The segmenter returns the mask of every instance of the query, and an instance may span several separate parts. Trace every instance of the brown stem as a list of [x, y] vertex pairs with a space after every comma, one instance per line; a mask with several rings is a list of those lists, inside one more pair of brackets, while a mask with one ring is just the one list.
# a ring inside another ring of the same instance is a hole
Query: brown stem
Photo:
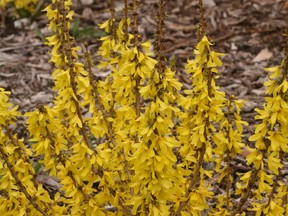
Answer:
[[231, 169], [231, 159], [230, 152], [226, 153], [228, 154], [227, 157], [227, 172], [226, 179], [227, 177], [226, 186], [226, 200], [227, 210], [230, 211], [230, 191], [231, 183], [230, 179]]
[[[98, 91], [96, 83], [93, 78], [92, 69], [91, 55], [88, 48], [88, 44], [86, 42], [85, 46], [86, 50], [85, 55], [87, 64], [87, 68], [89, 76], [89, 81], [93, 91], [92, 92], [94, 98], [96, 98], [96, 100], [99, 105], [100, 112], [102, 113], [105, 123], [108, 129], [108, 135], [110, 142], [112, 142], [114, 148], [117, 145], [114, 137], [114, 133], [112, 124], [108, 120], [108, 113], [107, 113], [101, 100], [99, 91]], [[122, 149], [122, 154], [124, 158], [125, 163], [124, 167], [128, 177], [128, 182], [131, 182], [131, 176], [130, 169], [129, 169], [126, 157], [126, 155], [123, 148]], [[131, 194], [135, 193], [134, 192], [133, 188], [131, 188]]]
[[[77, 182], [74, 176], [73, 177], [73, 173], [69, 170], [67, 174], [72, 180], [74, 183], [74, 184], [77, 188], [82, 193], [83, 197], [85, 197], [86, 200], [89, 199], [87, 194], [85, 194], [81, 187], [77, 186]], [[54, 142], [53, 136], [50, 132], [47, 126], [46, 125], [45, 129], [47, 136], [50, 141], [51, 144], [54, 149], [55, 149], [55, 140]], [[61, 164], [65, 167], [66, 166], [66, 162], [65, 158], [61, 153], [60, 151], [60, 153], [55, 156], [59, 159], [59, 160]], [[44, 108], [43, 106], [42, 108]]]
[[135, 106], [137, 118], [138, 117], [140, 116], [141, 106], [141, 96], [139, 91], [140, 81], [141, 77], [140, 79], [139, 75], [137, 75], [136, 80], [135, 90], [136, 94], [136, 101]]
[[128, 25], [128, 1], [126, 0], [124, 0], [124, 9], [123, 7], [124, 21], [123, 27], [124, 35], [124, 41], [125, 45], [127, 43], [129, 38]]
[[200, 11], [200, 19], [199, 28], [197, 32], [197, 37], [199, 42], [202, 38], [202, 37], [206, 35], [206, 31], [207, 25], [205, 17], [205, 8], [204, 8], [202, 0], [198, 0], [198, 3]]
[[[5, 127], [4, 125], [7, 134], [9, 138], [12, 142], [15, 147], [19, 147], [18, 148], [14, 150], [20, 155], [18, 156], [22, 156], [22, 157], [26, 163], [30, 164], [30, 161], [29, 157], [21, 147], [18, 142], [18, 140], [14, 138], [11, 130], [6, 124]], [[36, 176], [33, 172], [32, 174], [29, 168], [28, 170], [29, 174], [33, 176], [33, 178], [31, 179], [36, 189], [37, 188], [38, 188], [39, 183], [38, 182], [36, 179]]]
[[281, 174], [279, 171], [279, 173], [276, 177], [276, 178], [273, 183], [272, 189], [269, 194], [269, 196], [268, 194], [269, 199], [266, 205], [265, 204], [265, 208], [269, 206], [274, 196], [274, 194], [276, 190], [278, 183], [280, 176], [281, 178]]
[[[232, 153], [228, 150], [226, 150], [227, 158], [226, 156], [227, 162], [227, 172], [226, 179], [227, 177], [226, 192], [226, 200], [227, 210], [230, 211], [230, 191], [231, 183], [230, 179], [231, 169], [231, 157], [230, 153]], [[232, 108], [233, 97], [230, 97], [228, 101], [227, 114], [227, 118], [228, 124], [226, 128], [226, 134], [228, 141], [228, 143], [231, 143], [230, 130], [230, 125], [232, 122], [231, 118]]]
[[[132, 12], [133, 20], [133, 24], [132, 29], [134, 37], [133, 40], [133, 44], [137, 49], [139, 53], [138, 47], [140, 42], [140, 39], [138, 29], [138, 14], [137, 12], [138, 4], [137, 0], [133, 0]], [[137, 116], [140, 116], [141, 102], [141, 98], [139, 90], [140, 82], [141, 79], [138, 74], [137, 74], [135, 78], [136, 84], [134, 88], [136, 97], [135, 108]]]
[[164, 22], [166, 14], [165, 16], [164, 0], [158, 0], [158, 4], [157, 23], [157, 28], [156, 37], [155, 44], [156, 42], [155, 48], [157, 59], [157, 68], [159, 73], [163, 73], [165, 68], [165, 64], [166, 60], [164, 56], [165, 46], [164, 47], [165, 33], [165, 24]]
[[[214, 95], [212, 93], [212, 87], [211, 82], [212, 84], [213, 75], [210, 68], [205, 69], [207, 70], [207, 79], [208, 91], [208, 95], [211, 99]], [[210, 107], [210, 101], [208, 102], [209, 104]]]
[[61, 21], [62, 25], [63, 26], [59, 27], [63, 29], [64, 38], [65, 42], [63, 42], [64, 50], [63, 54], [66, 55], [68, 63], [67, 67], [69, 68], [70, 80], [70, 82], [73, 93], [77, 99], [73, 98], [72, 99], [73, 102], [76, 108], [76, 113], [82, 125], [83, 126], [79, 128], [83, 136], [86, 146], [90, 149], [95, 153], [97, 153], [95, 149], [91, 147], [89, 143], [89, 139], [86, 131], [87, 125], [86, 127], [86, 122], [83, 120], [81, 107], [80, 107], [79, 103], [80, 97], [77, 93], [77, 84], [75, 80], [76, 76], [76, 72], [74, 70], [74, 64], [75, 58], [72, 56], [71, 39], [69, 32], [66, 15], [67, 15], [67, 11], [65, 8], [64, 4], [64, 0], [60, 1], [62, 3], [59, 9], [59, 13], [63, 14], [62, 23]]
[[241, 199], [238, 204], [234, 209], [234, 210], [231, 214], [231, 216], [235, 216], [236, 214], [240, 213], [241, 210], [244, 204], [245, 204], [249, 197], [252, 191], [252, 188], [256, 180], [258, 172], [260, 171], [255, 169], [252, 172], [251, 176], [249, 180], [247, 188], [245, 193], [241, 198]]
[[140, 41], [139, 40], [138, 23], [138, 14], [137, 12], [138, 4], [137, 0], [133, 0], [133, 5], [132, 10], [133, 10], [132, 14], [133, 18], [133, 24], [132, 29], [134, 37], [133, 42], [133, 43], [137, 48], [138, 46]]
[[[288, 198], [288, 194], [286, 193], [282, 198], [282, 208], [284, 208], [285, 209], [287, 204]], [[287, 186], [286, 185], [286, 187], [287, 187]]]
[[[199, 158], [197, 162], [196, 167], [194, 169], [194, 173], [190, 176], [191, 180], [189, 185], [185, 193], [184, 197], [187, 199], [192, 190], [194, 189], [198, 181], [199, 177], [200, 168], [202, 165], [203, 160], [205, 152], [205, 144], [202, 144], [202, 148], [199, 150], [200, 152]], [[174, 215], [176, 216], [181, 215], [181, 212], [187, 204], [188, 201], [182, 201], [179, 206]]]
[[110, 11], [112, 23], [111, 21], [110, 26], [110, 32], [114, 39], [115, 41], [117, 38], [117, 33], [115, 23], [115, 4], [114, 0], [110, 0]]
[[[275, 179], [273, 183], [272, 190], [270, 192], [269, 197], [268, 195], [269, 199], [266, 205], [265, 204], [265, 208], [269, 206], [271, 202], [274, 197], [274, 193], [275, 194], [279, 179], [280, 179], [281, 175], [281, 168], [278, 168], [278, 174]], [[281, 157], [281, 164], [283, 164], [282, 160], [284, 157], [284, 152], [281, 151], [279, 157], [280, 159]]]
[[108, 120], [109, 115], [108, 114], [106, 111], [104, 106], [101, 100], [100, 94], [97, 88], [96, 82], [94, 81], [92, 71], [92, 66], [91, 57], [90, 53], [88, 49], [88, 44], [85, 45], [86, 50], [85, 57], [86, 57], [88, 74], [89, 74], [89, 81], [93, 91], [92, 92], [93, 97], [96, 98], [97, 104], [99, 105], [99, 109], [102, 114], [106, 125], [108, 129], [108, 133], [110, 142], [112, 142], [113, 146], [116, 147], [116, 143], [114, 137], [114, 133], [112, 124]]
[[26, 189], [26, 188], [22, 183], [17, 174], [12, 165], [9, 161], [9, 160], [2, 147], [0, 147], [0, 153], [6, 164], [8, 168], [16, 182], [16, 184], [19, 188], [21, 192], [23, 192], [26, 197], [36, 210], [42, 214], [42, 215], [47, 216], [48, 216], [48, 213], [47, 215], [46, 210], [43, 209], [35, 202], [36, 198], [31, 196]]
[[[78, 186], [77, 182], [72, 172], [69, 170], [67, 174], [72, 180], [74, 184], [81, 193], [85, 199], [86, 201], [90, 199], [92, 197], [90, 196], [84, 192], [81, 186]], [[48, 128], [49, 127], [45, 127], [45, 128], [47, 135], [47, 136], [50, 141], [53, 148], [55, 148], [55, 142], [53, 138], [53, 136], [50, 132]], [[66, 165], [66, 161], [65, 156], [62, 155], [60, 151], [60, 154], [56, 155], [56, 156], [59, 160], [62, 165], [64, 166]], [[124, 200], [119, 200], [120, 205], [122, 206], [127, 216], [128, 215], [132, 215], [131, 212], [128, 207], [123, 205]], [[45, 113], [45, 109], [42, 109], [45, 107], [41, 107], [41, 112]], [[114, 191], [115, 190], [109, 187], [110, 191]], [[103, 174], [99, 174], [100, 177], [103, 178]]]
[[[200, 153], [199, 159], [196, 165], [196, 167], [194, 171], [193, 177], [191, 181], [187, 191], [186, 190], [185, 198], [189, 198], [188, 197], [192, 189], [194, 189], [195, 186], [198, 181], [200, 168], [202, 165], [202, 164], [206, 149], [205, 143], [203, 143], [201, 148]], [[211, 84], [212, 78], [212, 73], [210, 68], [205, 68], [205, 66], [202, 70], [202, 71], [208, 80], [207, 84], [208, 88], [208, 96], [211, 98], [215, 96], [212, 93], [212, 88]], [[204, 136], [206, 141], [210, 140], [209, 139], [209, 135], [208, 134], [209, 132], [212, 133], [209, 129], [209, 125], [212, 123], [209, 121], [209, 118], [205, 118], [205, 125]], [[175, 214], [176, 216], [181, 214], [182, 209], [187, 205], [187, 201], [180, 203], [179, 207]], [[207, 105], [210, 109], [210, 102], [209, 100]], [[207, 74], [205, 74], [205, 70], [209, 70], [207, 72]]]

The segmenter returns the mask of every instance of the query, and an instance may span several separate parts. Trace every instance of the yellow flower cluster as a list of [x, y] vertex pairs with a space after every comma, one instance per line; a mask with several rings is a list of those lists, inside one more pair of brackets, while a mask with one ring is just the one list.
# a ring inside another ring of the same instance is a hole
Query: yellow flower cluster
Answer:
[[[134, 154], [132, 158], [135, 172], [133, 187], [137, 193], [142, 192], [140, 196], [135, 198], [134, 206], [142, 204], [141, 210], [145, 203], [148, 207], [148, 211], [153, 215], [167, 215], [171, 206], [168, 201], [173, 202], [176, 193], [174, 183], [178, 183], [177, 178], [178, 174], [174, 166], [177, 160], [172, 150], [179, 145], [172, 133], [172, 129], [174, 126], [173, 117], [173, 113], [181, 111], [172, 105], [176, 98], [175, 92], [180, 90], [182, 85], [175, 78], [175, 73], [168, 67], [164, 68], [163, 73], [159, 72], [156, 68], [148, 70], [143, 69], [147, 74], [148, 81], [145, 87], [140, 87], [140, 93], [144, 100], [151, 101], [146, 104], [145, 109], [138, 119], [141, 131], [138, 132], [139, 142], [134, 145]], [[142, 198], [142, 203], [140, 201]]]
[[215, 215], [230, 215], [233, 209], [233, 203], [231, 199], [231, 194], [230, 190], [232, 185], [235, 180], [234, 176], [232, 172], [232, 165], [231, 163], [236, 156], [241, 154], [245, 145], [242, 140], [243, 125], [247, 126], [249, 124], [246, 122], [241, 120], [240, 112], [242, 107], [244, 106], [244, 100], [236, 100], [234, 96], [230, 96], [226, 101], [226, 117], [221, 119], [220, 126], [220, 130], [213, 135], [213, 140], [217, 146], [215, 149], [216, 161], [215, 159], [216, 165], [215, 169], [220, 175], [217, 182], [223, 182], [226, 186], [225, 190], [226, 192], [225, 194], [217, 196], [218, 202], [215, 211], [217, 214]]
[[[263, 109], [255, 109], [259, 113], [254, 118], [261, 121], [261, 123], [257, 124], [253, 135], [248, 139], [251, 141], [255, 141], [255, 147], [247, 158], [247, 164], [254, 164], [256, 169], [257, 189], [253, 191], [255, 200], [252, 204], [253, 208], [250, 210], [255, 211], [255, 215], [283, 215], [288, 209], [288, 205], [284, 201], [285, 197], [287, 197], [287, 184], [280, 179], [283, 162], [284, 157], [288, 150], [288, 130], [287, 126], [288, 122], [288, 101], [287, 62], [287, 56], [282, 62], [281, 66], [265, 69], [271, 73], [268, 80], [263, 84], [267, 87], [265, 101]], [[252, 170], [243, 176], [242, 179], [246, 184], [249, 179], [246, 175], [251, 175]], [[264, 168], [268, 166], [268, 171]]]
[[187, 73], [191, 74], [192, 85], [193, 89], [183, 91], [187, 96], [181, 96], [178, 100], [179, 105], [183, 107], [184, 111], [179, 116], [181, 123], [177, 130], [179, 139], [182, 146], [179, 151], [183, 159], [182, 166], [186, 171], [189, 176], [183, 186], [185, 202], [181, 202], [176, 213], [185, 212], [190, 212], [195, 215], [200, 214], [203, 210], [208, 208], [207, 199], [213, 195], [205, 176], [211, 177], [213, 171], [203, 168], [203, 162], [209, 162], [213, 161], [212, 154], [213, 156], [212, 136], [216, 131], [215, 124], [220, 122], [224, 115], [222, 111], [224, 106], [225, 98], [224, 92], [219, 91], [219, 87], [217, 87], [215, 81], [218, 71], [216, 68], [222, 65], [219, 58], [222, 54], [211, 51], [210, 46], [212, 45], [209, 41], [207, 36], [204, 36], [200, 42], [198, 43], [194, 52], [196, 56], [194, 60], [188, 60], [186, 67]]
[[[39, 107], [39, 109], [31, 113], [27, 113], [28, 119], [27, 121], [32, 140], [35, 144], [33, 147], [37, 155], [44, 155], [42, 162], [47, 170], [52, 175], [60, 179], [61, 189], [65, 192], [64, 197], [55, 196], [56, 201], [65, 203], [62, 210], [63, 214], [68, 211], [71, 214], [78, 214], [81, 212], [89, 212], [92, 214], [102, 215], [104, 214], [99, 206], [106, 202], [102, 193], [97, 193], [97, 189], [93, 188], [93, 184], [101, 179], [104, 175], [100, 173], [102, 163], [101, 154], [96, 155], [97, 150], [91, 145], [87, 132], [89, 128], [88, 122], [89, 118], [84, 118], [82, 114], [84, 108], [91, 105], [89, 109], [92, 114], [95, 110], [95, 101], [92, 97], [92, 88], [89, 81], [89, 73], [84, 69], [84, 65], [78, 61], [78, 57], [77, 53], [78, 47], [73, 47], [73, 38], [69, 35], [70, 23], [74, 12], [69, 9], [72, 3], [70, 0], [55, 0], [45, 9], [48, 18], [50, 22], [49, 27], [56, 33], [47, 38], [47, 44], [52, 47], [51, 56], [51, 60], [55, 65], [55, 69], [52, 75], [55, 84], [54, 89], [58, 94], [54, 101], [54, 107]], [[90, 203], [98, 203], [94, 206]]]
[[22, 140], [18, 139], [16, 135], [13, 134], [11, 127], [15, 122], [20, 113], [18, 113], [16, 105], [14, 108], [8, 101], [8, 96], [9, 92], [4, 91], [4, 89], [0, 87], [0, 177], [0, 188], [1, 192], [0, 199], [0, 215], [24, 215], [28, 212], [32, 215], [46, 215], [53, 214], [55, 209], [50, 206], [53, 202], [50, 198], [49, 193], [43, 187], [35, 178], [35, 172], [31, 164], [29, 157], [32, 156], [32, 151], [25, 146]]
[[5, 8], [7, 4], [12, 4], [14, 5], [16, 9], [24, 9], [30, 12], [34, 12], [32, 11], [34, 10], [36, 5], [39, 0], [0, 0], [0, 7]]
[[[165, 180], [172, 175], [172, 166], [175, 162], [175, 157], [169, 144], [174, 142], [167, 136], [173, 126], [171, 119], [173, 109], [165, 104], [175, 99], [172, 93], [174, 88], [181, 89], [181, 84], [176, 81], [174, 77], [175, 74], [167, 67], [163, 75], [154, 69], [157, 61], [152, 58], [151, 43], [147, 42], [141, 43], [138, 47], [130, 43], [135, 35], [128, 34], [128, 41], [125, 41], [125, 33], [123, 30], [124, 21], [130, 24], [130, 20], [121, 19], [117, 31], [117, 37], [110, 35], [102, 38], [103, 42], [99, 53], [105, 61], [100, 66], [100, 68], [110, 66], [112, 73], [105, 81], [106, 84], [100, 82], [99, 84], [107, 89], [113, 96], [113, 102], [109, 108], [113, 105], [114, 111], [113, 127], [116, 133], [117, 146], [113, 149], [117, 151], [124, 150], [124, 158], [122, 158], [122, 167], [125, 162], [135, 175], [131, 178], [127, 176], [122, 178], [134, 182], [126, 186], [134, 188], [131, 190], [135, 195], [126, 204], [134, 206], [131, 213], [136, 214], [138, 208], [141, 204], [141, 209], [144, 209], [145, 205], [149, 206], [149, 211], [161, 212], [162, 216], [168, 213], [168, 209], [166, 206], [167, 198], [164, 194], [169, 195], [168, 191], [171, 187], [171, 182]], [[139, 93], [143, 99], [152, 101], [149, 105], [145, 106], [145, 113], [142, 114], [142, 110], [143, 104], [136, 100]], [[112, 32], [111, 28], [113, 20], [109, 20], [100, 26], [108, 33]], [[151, 204], [153, 195], [162, 200], [163, 208]], [[152, 182], [147, 192], [141, 190], [148, 182]], [[148, 154], [151, 158], [145, 166], [141, 158], [145, 159]], [[150, 154], [161, 149], [164, 150], [159, 156]], [[119, 159], [112, 164], [120, 166]], [[170, 169], [164, 174], [162, 168]], [[162, 167], [163, 162], [167, 160], [167, 165]], [[141, 108], [141, 115], [139, 109], [137, 112], [137, 107]], [[163, 187], [162, 183], [169, 184]], [[142, 132], [138, 133], [141, 128]], [[133, 167], [130, 166], [132, 161]], [[160, 94], [156, 92], [164, 92]]]

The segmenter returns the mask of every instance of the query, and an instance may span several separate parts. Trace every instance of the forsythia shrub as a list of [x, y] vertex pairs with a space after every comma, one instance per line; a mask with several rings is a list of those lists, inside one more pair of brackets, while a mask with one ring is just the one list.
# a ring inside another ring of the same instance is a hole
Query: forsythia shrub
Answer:
[[[190, 60], [186, 63], [186, 71], [189, 75], [192, 83], [191, 89], [182, 89], [182, 84], [177, 80], [175, 68], [165, 62], [163, 41], [165, 37], [164, 23], [165, 13], [163, 0], [158, 0], [157, 26], [154, 51], [150, 41], [143, 42], [138, 32], [138, 1], [132, 0], [130, 9], [128, 0], [124, 0], [123, 18], [117, 23], [112, 6], [110, 19], [99, 26], [108, 33], [101, 40], [98, 54], [101, 60], [97, 67], [109, 69], [112, 73], [103, 80], [95, 80], [92, 73], [93, 61], [87, 45], [83, 60], [78, 57], [79, 50], [69, 32], [74, 12], [70, 9], [72, 0], [52, 0], [51, 4], [45, 8], [49, 22], [49, 28], [55, 33], [47, 38], [47, 43], [51, 48], [51, 60], [55, 67], [52, 74], [56, 94], [52, 106], [40, 105], [33, 111], [24, 114], [32, 146], [28, 148], [23, 139], [18, 139], [12, 130], [20, 114], [15, 106], [8, 102], [8, 92], [0, 87], [0, 215], [7, 215], [149, 215], [155, 216], [162, 215], [184, 216], [189, 215], [245, 215], [250, 211], [257, 215], [284, 215], [288, 211], [287, 198], [287, 184], [281, 180], [281, 172], [285, 155], [288, 150], [288, 92], [288, 44], [285, 58], [280, 66], [268, 69], [272, 74], [266, 83], [267, 93], [263, 109], [257, 109], [258, 114], [254, 118], [262, 121], [255, 127], [255, 133], [248, 139], [256, 142], [254, 148], [242, 142], [243, 127], [248, 123], [241, 120], [240, 112], [245, 103], [232, 95], [227, 96], [217, 85], [218, 69], [222, 64], [220, 57], [224, 55], [213, 51], [213, 44], [206, 34], [206, 26], [202, 1], [198, 0], [201, 14], [198, 30], [198, 43]], [[39, 181], [30, 158], [34, 158], [43, 166], [45, 175], [58, 181], [61, 186], [52, 193]], [[244, 147], [250, 150], [246, 164], [250, 166], [252, 170], [238, 176], [233, 172], [232, 163], [233, 159], [242, 152]], [[215, 190], [215, 184], [225, 190], [224, 194]], [[245, 205], [249, 198], [251, 204]], [[132, 17], [128, 16], [132, 9]]]

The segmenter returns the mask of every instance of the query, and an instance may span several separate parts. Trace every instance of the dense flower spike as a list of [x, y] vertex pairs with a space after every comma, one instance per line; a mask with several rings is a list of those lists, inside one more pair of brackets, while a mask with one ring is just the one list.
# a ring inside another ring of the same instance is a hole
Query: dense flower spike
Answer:
[[23, 143], [23, 140], [18, 139], [12, 132], [10, 127], [14, 124], [16, 119], [20, 114], [17, 110], [17, 106], [13, 107], [11, 103], [8, 102], [8, 96], [9, 92], [4, 91], [4, 89], [0, 87], [0, 169], [1, 167], [0, 176], [0, 188], [1, 192], [0, 201], [0, 211], [1, 215], [7, 215], [7, 211], [11, 215], [25, 214], [25, 212], [29, 212], [34, 215], [47, 215], [51, 214], [57, 209], [49, 206], [54, 203], [50, 198], [49, 194], [35, 178], [35, 172], [30, 162], [29, 156], [32, 156], [32, 151], [28, 149]]
[[[83, 110], [87, 105], [91, 104], [90, 111], [93, 113], [95, 101], [91, 96], [92, 87], [89, 84], [89, 73], [84, 69], [84, 65], [78, 61], [77, 51], [79, 47], [73, 47], [73, 38], [69, 35], [70, 23], [74, 12], [70, 9], [71, 1], [67, 0], [55, 0], [45, 10], [50, 21], [49, 27], [56, 33], [48, 38], [48, 45], [52, 46], [51, 56], [51, 60], [55, 65], [55, 69], [52, 75], [58, 95], [54, 101], [54, 108], [43, 107], [29, 114], [28, 122], [32, 139], [36, 143], [34, 148], [37, 154], [44, 155], [43, 163], [50, 174], [55, 176], [61, 180], [62, 190], [65, 191], [65, 197], [76, 201], [71, 204], [70, 199], [63, 199], [63, 202], [67, 204], [67, 208], [71, 214], [87, 211], [99, 215], [104, 214], [99, 206], [108, 201], [104, 198], [95, 201], [95, 197], [104, 195], [99, 193], [93, 197], [91, 196], [96, 193], [96, 189], [92, 187], [94, 182], [100, 181], [104, 174], [97, 174], [102, 168], [98, 165], [103, 163], [102, 161], [101, 154], [96, 155], [97, 151], [91, 144], [88, 135], [88, 126], [86, 118], [83, 117]], [[89, 202], [95, 202], [97, 206], [89, 206]]]
[[[160, 43], [163, 43], [163, 31], [161, 36], [157, 31], [156, 39], [159, 43], [155, 49], [159, 60], [154, 68], [142, 69], [145, 74], [137, 74], [143, 79], [147, 80], [146, 86], [140, 87], [140, 93], [142, 98], [147, 101], [144, 113], [140, 113], [139, 121], [142, 122], [141, 127], [141, 131], [138, 132], [139, 142], [132, 146], [135, 152], [132, 158], [135, 175], [131, 185], [134, 189], [137, 195], [129, 201], [134, 205], [132, 213], [136, 214], [138, 207], [144, 214], [159, 215], [169, 215], [169, 210], [177, 192], [174, 183], [178, 182], [178, 173], [174, 166], [177, 160], [173, 150], [179, 145], [172, 133], [172, 129], [174, 126], [173, 117], [173, 112], [179, 112], [179, 109], [172, 105], [176, 98], [175, 92], [181, 89], [182, 84], [177, 81], [175, 77], [175, 73], [169, 68], [165, 66], [162, 47]], [[165, 16], [163, 13], [164, 8], [163, 1], [159, 1], [158, 5], [160, 13], [158, 13], [158, 20], [162, 20]], [[150, 61], [142, 58], [144, 63]], [[141, 53], [139, 52], [140, 57], [141, 59]]]
[[[131, 182], [131, 176], [133, 172], [131, 169], [132, 165], [128, 159], [131, 154], [131, 147], [135, 140], [135, 134], [137, 134], [136, 112], [134, 104], [135, 100], [134, 83], [134, 77], [129, 70], [124, 68], [132, 59], [124, 57], [126, 52], [130, 51], [132, 35], [128, 33], [128, 27], [130, 24], [130, 20], [128, 16], [128, 6], [126, 1], [124, 12], [124, 17], [117, 26], [112, 12], [112, 18], [101, 25], [100, 27], [105, 29], [108, 35], [101, 38], [103, 43], [99, 50], [99, 54], [102, 58], [99, 68], [111, 68], [111, 74], [103, 81], [95, 82], [95, 95], [99, 94], [99, 104], [102, 115], [103, 123], [107, 129], [107, 133], [106, 138], [104, 137], [105, 142], [102, 143], [103, 150], [109, 146], [110, 150], [109, 162], [107, 160], [107, 168], [112, 169], [111, 181], [117, 180], [114, 185], [114, 188], [117, 192], [118, 199], [123, 201], [132, 196], [134, 190], [127, 185], [127, 184]], [[98, 124], [96, 127], [99, 131], [103, 131], [102, 127]], [[115, 198], [116, 202], [113, 203], [114, 207], [118, 205], [118, 201]], [[124, 207], [125, 214], [130, 214]]]
[[[181, 210], [194, 213], [195, 215], [200, 214], [203, 210], [208, 208], [206, 199], [214, 194], [209, 189], [209, 185], [205, 180], [205, 176], [212, 177], [212, 171], [204, 167], [202, 163], [204, 162], [208, 163], [212, 161], [213, 147], [213, 136], [216, 132], [215, 124], [221, 122], [224, 116], [222, 109], [226, 101], [224, 92], [221, 92], [215, 82], [215, 78], [218, 73], [217, 67], [223, 65], [219, 58], [223, 54], [212, 51], [210, 47], [212, 44], [205, 35], [197, 45], [195, 51], [196, 58], [188, 61], [186, 67], [187, 73], [191, 74], [191, 77], [193, 89], [184, 91], [187, 95], [180, 98], [178, 103], [183, 107], [184, 111], [180, 116], [181, 123], [178, 129], [179, 139], [182, 144], [180, 151], [179, 151], [183, 159], [182, 166], [186, 169], [189, 174], [189, 178], [184, 186], [184, 194], [185, 202], [181, 203], [177, 210], [176, 215], [180, 215]], [[198, 182], [200, 183], [197, 187]]]
[[220, 212], [223, 215], [229, 215], [232, 210], [233, 203], [231, 199], [231, 194], [230, 190], [232, 185], [235, 180], [232, 173], [232, 169], [231, 163], [236, 156], [241, 154], [245, 145], [242, 140], [243, 125], [248, 125], [248, 123], [241, 120], [240, 112], [242, 107], [244, 106], [244, 100], [236, 100], [234, 96], [230, 96], [226, 102], [226, 113], [225, 118], [221, 119], [219, 131], [213, 135], [213, 140], [216, 145], [215, 151], [214, 149], [216, 160], [215, 159], [216, 165], [215, 169], [220, 175], [217, 182], [223, 182], [226, 186], [226, 194], [218, 195], [218, 203], [215, 211], [219, 214]]
[[[282, 62], [281, 66], [266, 69], [271, 73], [269, 80], [265, 82], [267, 98], [266, 96], [263, 109], [255, 109], [259, 113], [254, 118], [261, 120], [261, 123], [256, 125], [255, 132], [249, 139], [251, 141], [255, 141], [255, 148], [247, 158], [247, 164], [253, 163], [257, 171], [257, 177], [258, 185], [257, 189], [253, 191], [255, 200], [252, 204], [253, 206], [252, 210], [258, 215], [264, 214], [267, 215], [283, 215], [287, 210], [287, 203], [283, 202], [283, 198], [287, 196], [287, 185], [280, 180], [281, 170], [283, 166], [283, 159], [288, 150], [287, 128], [288, 120], [288, 103], [287, 98], [288, 94], [287, 69], [287, 56]], [[267, 165], [269, 169], [269, 173], [264, 169]], [[242, 180], [246, 181], [243, 175]], [[263, 159], [267, 158], [267, 162]]]
[[[288, 89], [287, 75], [288, 71], [288, 38], [287, 29], [284, 35], [285, 43], [285, 57], [282, 61], [281, 65], [276, 67], [268, 68], [265, 70], [271, 73], [268, 80], [263, 84], [266, 86], [266, 94], [265, 101], [263, 105], [263, 109], [255, 109], [258, 114], [254, 118], [261, 121], [259, 124], [257, 124], [253, 135], [249, 137], [249, 141], [255, 141], [255, 148], [251, 149], [251, 152], [246, 159], [248, 165], [254, 165], [254, 170], [248, 172], [241, 177], [242, 183], [237, 183], [237, 193], [243, 193], [243, 190], [246, 191], [242, 197], [237, 207], [233, 212], [233, 216], [241, 211], [242, 207], [247, 200], [251, 192], [253, 192], [252, 208], [250, 210], [255, 212], [255, 215], [285, 215], [288, 209], [287, 200], [287, 183], [280, 179], [282, 170], [284, 164], [285, 156], [288, 150], [287, 127]], [[256, 181], [257, 188], [253, 190], [252, 186]]]

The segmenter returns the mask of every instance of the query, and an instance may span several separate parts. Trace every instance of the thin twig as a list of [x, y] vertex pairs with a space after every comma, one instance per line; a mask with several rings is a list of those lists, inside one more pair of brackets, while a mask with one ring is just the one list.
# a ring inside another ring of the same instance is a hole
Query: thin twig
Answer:
[[8, 168], [16, 182], [16, 184], [19, 188], [21, 192], [23, 192], [26, 197], [36, 210], [42, 214], [42, 215], [47, 216], [49, 215], [45, 212], [45, 210], [40, 207], [35, 201], [36, 199], [29, 194], [26, 188], [22, 183], [13, 167], [13, 166], [9, 161], [9, 160], [2, 147], [0, 147], [0, 152], [1, 156], [5, 162]]
[[231, 216], [234, 216], [240, 212], [244, 204], [245, 204], [249, 197], [252, 191], [252, 188], [256, 180], [258, 172], [260, 171], [255, 169], [252, 172], [251, 176], [250, 177], [246, 191], [246, 193], [242, 196], [240, 201], [236, 207], [235, 206], [233, 213], [232, 211]]

